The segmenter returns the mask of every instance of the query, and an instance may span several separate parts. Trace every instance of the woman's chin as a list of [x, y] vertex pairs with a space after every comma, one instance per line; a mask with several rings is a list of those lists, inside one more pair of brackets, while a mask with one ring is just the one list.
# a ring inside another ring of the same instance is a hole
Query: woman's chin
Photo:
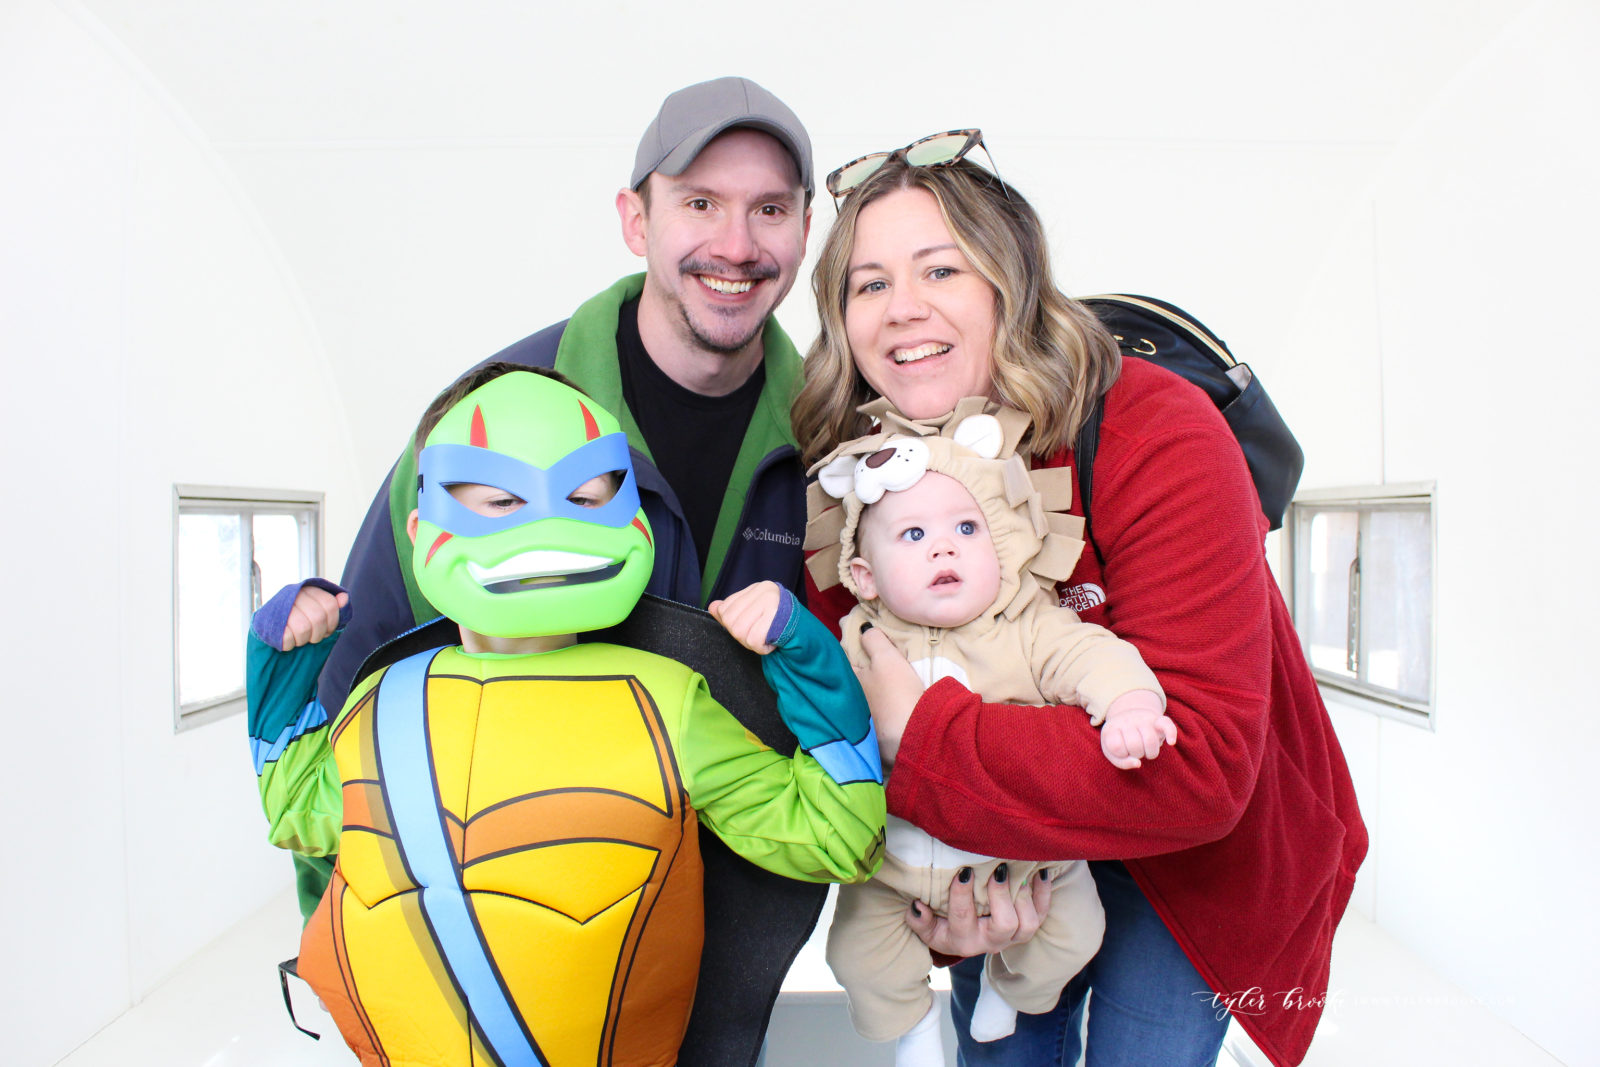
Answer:
[[959, 391], [944, 389], [913, 389], [887, 390], [885, 395], [901, 415], [914, 420], [925, 420], [939, 417], [950, 413], [961, 396]]

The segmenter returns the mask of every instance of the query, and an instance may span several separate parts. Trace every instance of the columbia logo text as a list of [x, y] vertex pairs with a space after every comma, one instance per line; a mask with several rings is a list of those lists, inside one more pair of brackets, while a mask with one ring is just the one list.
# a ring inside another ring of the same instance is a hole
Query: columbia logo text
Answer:
[[776, 532], [764, 529], [747, 528], [743, 532], [743, 536], [746, 541], [764, 541], [799, 547], [803, 539], [797, 535], [784, 532]]

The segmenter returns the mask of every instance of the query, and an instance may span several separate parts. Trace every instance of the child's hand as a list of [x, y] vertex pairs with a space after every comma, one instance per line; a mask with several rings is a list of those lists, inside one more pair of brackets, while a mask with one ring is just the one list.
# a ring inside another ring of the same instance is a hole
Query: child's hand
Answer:
[[307, 583], [300, 589], [296, 596], [283, 632], [280, 648], [284, 653], [302, 645], [317, 643], [339, 629], [340, 609], [349, 602], [349, 594], [341, 591], [337, 595]]
[[1174, 745], [1177, 737], [1176, 724], [1161, 711], [1160, 699], [1155, 693], [1141, 690], [1123, 694], [1111, 703], [1101, 727], [1102, 750], [1107, 759], [1119, 769], [1133, 769], [1141, 766], [1141, 759], [1155, 759], [1163, 744]]
[[707, 610], [743, 646], [761, 655], [771, 652], [774, 646], [767, 640], [774, 619], [780, 607], [781, 589], [774, 581], [763, 581], [747, 587], [722, 600], [711, 602]]

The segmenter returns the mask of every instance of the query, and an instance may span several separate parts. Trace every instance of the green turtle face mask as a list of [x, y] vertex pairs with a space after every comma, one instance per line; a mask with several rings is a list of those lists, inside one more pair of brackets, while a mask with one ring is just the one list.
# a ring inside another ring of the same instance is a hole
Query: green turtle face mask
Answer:
[[[441, 613], [472, 631], [493, 637], [528, 637], [589, 631], [615, 625], [628, 615], [648, 583], [653, 564], [653, 538], [641, 507], [625, 435], [613, 416], [573, 389], [553, 379], [529, 372], [512, 372], [495, 379], [468, 394], [441, 418], [418, 457], [418, 528], [411, 564], [421, 592]], [[488, 485], [493, 493], [462, 488]]]

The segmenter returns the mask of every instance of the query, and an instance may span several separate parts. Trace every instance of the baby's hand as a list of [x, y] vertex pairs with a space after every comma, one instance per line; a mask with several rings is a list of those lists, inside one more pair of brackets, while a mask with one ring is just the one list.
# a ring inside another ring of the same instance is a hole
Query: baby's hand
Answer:
[[749, 586], [722, 600], [711, 602], [707, 610], [743, 646], [761, 655], [771, 652], [774, 647], [767, 639], [781, 602], [782, 589], [774, 582], [764, 581]]
[[1111, 703], [1101, 727], [1102, 749], [1107, 759], [1119, 769], [1133, 769], [1141, 766], [1141, 759], [1155, 759], [1163, 744], [1175, 745], [1177, 735], [1176, 724], [1161, 711], [1160, 699], [1155, 693], [1140, 690], [1124, 694]]

